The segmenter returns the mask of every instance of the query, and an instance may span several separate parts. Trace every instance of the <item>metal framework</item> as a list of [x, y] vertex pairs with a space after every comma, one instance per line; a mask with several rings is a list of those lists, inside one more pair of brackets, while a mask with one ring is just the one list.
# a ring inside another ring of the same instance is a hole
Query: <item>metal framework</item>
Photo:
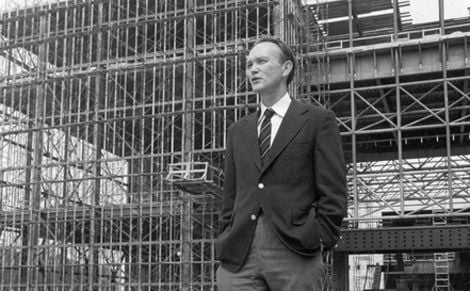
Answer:
[[[312, 90], [303, 97], [321, 104], [325, 97], [329, 106], [337, 115], [343, 138], [346, 157], [349, 162], [351, 205], [348, 219], [353, 225], [364, 221], [364, 226], [373, 226], [369, 223], [372, 219], [380, 224], [384, 212], [393, 212], [396, 219], [420, 216], [468, 216], [470, 159], [468, 147], [470, 138], [468, 55], [469, 35], [468, 21], [456, 22], [444, 22], [442, 9], [441, 21], [426, 28], [420, 28], [401, 26], [397, 20], [391, 27], [384, 27], [382, 31], [368, 31], [356, 32], [355, 17], [349, 17], [349, 35], [333, 35], [327, 45], [333, 48], [308, 54], [313, 63], [327, 62], [328, 74], [315, 75], [319, 84], [329, 84], [327, 94], [319, 94]], [[398, 12], [399, 1], [386, 1], [395, 12], [392, 18], [400, 19]], [[343, 10], [358, 11], [361, 7], [354, 9], [354, 1], [342, 2]], [[423, 211], [442, 210], [438, 213], [423, 214]]]
[[244, 57], [250, 45], [262, 34], [278, 35], [294, 45], [307, 35], [301, 1], [245, 0], [214, 0], [56, 1], [49, 3], [37, 0], [24, 7], [1, 12], [0, 20], [0, 290], [39, 289], [76, 290], [213, 290], [215, 267], [213, 241], [216, 234], [218, 204], [223, 176], [221, 172], [227, 126], [257, 106], [257, 96], [248, 90], [244, 70]]
[[[421, 26], [412, 26], [401, 8], [409, 3], [403, 0], [319, 1], [307, 6], [299, 0], [222, 0], [50, 1], [34, 0], [34, 5], [0, 13], [0, 289], [109, 290], [213, 290], [215, 267], [213, 242], [215, 238], [227, 126], [257, 108], [258, 97], [249, 90], [244, 71], [245, 56], [252, 43], [263, 34], [278, 35], [294, 47], [299, 57], [299, 68], [291, 94], [300, 100], [329, 108], [335, 112], [340, 126], [348, 169], [350, 204], [343, 240], [338, 247], [338, 253], [350, 253], [359, 238], [366, 241], [358, 252], [366, 253], [370, 247], [385, 252], [410, 248], [401, 241], [392, 241], [389, 248], [373, 244], [394, 233], [396, 225], [411, 220], [410, 228], [425, 220], [424, 234], [456, 237], [467, 230], [470, 195], [470, 80], [469, 49], [470, 27], [467, 20], [446, 21], [443, 16], [443, 0], [439, 0], [440, 22]], [[338, 278], [337, 291], [346, 279], [348, 260], [343, 256], [333, 256], [333, 272]], [[452, 241], [436, 244], [419, 244], [420, 249], [446, 251], [467, 248]], [[449, 224], [436, 229], [429, 220], [446, 216]], [[416, 229], [404, 228], [398, 233], [405, 238], [416, 235]]]
[[[307, 88], [300, 98], [319, 104], [325, 104], [336, 113], [341, 130], [345, 155], [348, 161], [350, 205], [342, 240], [336, 250], [334, 273], [338, 273], [336, 290], [347, 290], [361, 284], [347, 280], [348, 254], [360, 253], [364, 254], [448, 251], [457, 249], [452, 238], [462, 237], [466, 241], [469, 227], [470, 171], [470, 104], [468, 64], [470, 30], [468, 18], [446, 20], [444, 16], [444, 0], [436, 0], [433, 4], [439, 4], [438, 22], [412, 26], [401, 10], [406, 1], [360, 1], [348, 0], [313, 5], [310, 9], [323, 16], [316, 22], [327, 34], [327, 42], [318, 43], [320, 49], [305, 56], [315, 66], [324, 67], [325, 71], [312, 75], [318, 85]], [[445, 218], [450, 224], [445, 226], [434, 226], [432, 220]], [[450, 290], [450, 284], [445, 285], [437, 275], [435, 286], [444, 285]], [[468, 246], [463, 242], [459, 250], [468, 250]], [[443, 260], [438, 255], [433, 257], [435, 262]]]

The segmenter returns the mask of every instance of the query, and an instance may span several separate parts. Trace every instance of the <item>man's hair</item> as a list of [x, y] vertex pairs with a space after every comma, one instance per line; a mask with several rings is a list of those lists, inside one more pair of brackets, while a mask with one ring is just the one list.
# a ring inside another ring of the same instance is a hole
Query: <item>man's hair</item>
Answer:
[[296, 65], [296, 60], [293, 52], [291, 48], [279, 38], [268, 36], [264, 36], [257, 40], [254, 45], [256, 46], [258, 44], [268, 42], [272, 43], [276, 45], [280, 48], [281, 52], [281, 60], [283, 63], [287, 61], [291, 61], [292, 63], [292, 69], [288, 76], [287, 81], [287, 85], [289, 85], [293, 79], [294, 77]]

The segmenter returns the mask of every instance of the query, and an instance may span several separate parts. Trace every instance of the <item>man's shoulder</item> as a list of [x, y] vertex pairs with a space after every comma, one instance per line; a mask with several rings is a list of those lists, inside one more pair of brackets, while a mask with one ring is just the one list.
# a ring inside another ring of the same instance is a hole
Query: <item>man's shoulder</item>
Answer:
[[259, 113], [257, 109], [256, 111], [248, 113], [235, 122], [233, 123], [236, 124], [243, 124], [244, 122], [248, 122], [254, 118], [255, 119], [257, 119], [259, 115]]
[[256, 119], [258, 115], [258, 112], [256, 111], [254, 112], [248, 113], [248, 114], [233, 122], [229, 127], [229, 129], [242, 127], [246, 125], [246, 123], [253, 119], [254, 118]]
[[298, 106], [304, 110], [304, 111], [317, 117], [322, 117], [334, 114], [332, 111], [319, 105], [315, 104], [302, 102], [296, 101], [297, 105]]

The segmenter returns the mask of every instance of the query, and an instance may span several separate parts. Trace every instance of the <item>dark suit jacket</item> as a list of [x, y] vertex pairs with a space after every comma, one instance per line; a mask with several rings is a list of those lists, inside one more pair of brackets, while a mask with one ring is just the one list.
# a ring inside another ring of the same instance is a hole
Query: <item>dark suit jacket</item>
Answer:
[[321, 244], [328, 249], [335, 245], [339, 237], [340, 226], [347, 209], [347, 197], [345, 167], [338, 128], [334, 114], [329, 111], [293, 100], [283, 120], [270, 150], [268, 161], [262, 166], [259, 151], [257, 129], [258, 113], [250, 114], [232, 125], [228, 131], [225, 164], [224, 198], [220, 218], [220, 234], [215, 243], [216, 257], [227, 270], [238, 271], [243, 264], [250, 248], [256, 225], [256, 217], [261, 209], [270, 222], [281, 241], [292, 251], [302, 255], [313, 255], [317, 253]]

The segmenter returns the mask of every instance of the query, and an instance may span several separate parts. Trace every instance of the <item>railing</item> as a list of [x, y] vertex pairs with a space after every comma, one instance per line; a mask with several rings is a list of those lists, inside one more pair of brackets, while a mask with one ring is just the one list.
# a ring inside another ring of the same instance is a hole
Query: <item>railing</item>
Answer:
[[221, 196], [223, 181], [223, 174], [222, 170], [212, 166], [207, 162], [182, 162], [180, 163], [175, 163], [169, 164], [169, 172], [165, 179], [168, 183], [177, 187], [187, 192], [194, 194], [200, 194], [209, 193]]
[[392, 33], [387, 33], [376, 35], [354, 38], [351, 45], [349, 39], [335, 39], [313, 45], [309, 46], [313, 52], [324, 53], [328, 53], [329, 50], [338, 50], [367, 45], [375, 45], [391, 43], [411, 40], [430, 39], [428, 38], [442, 37], [446, 38], [448, 37], [455, 36], [455, 37], [468, 35], [468, 31], [470, 30], [470, 24], [465, 25], [461, 25], [449, 26], [445, 28], [446, 31], [450, 31], [450, 33], [441, 33], [441, 28], [437, 27], [399, 32], [396, 36]]

